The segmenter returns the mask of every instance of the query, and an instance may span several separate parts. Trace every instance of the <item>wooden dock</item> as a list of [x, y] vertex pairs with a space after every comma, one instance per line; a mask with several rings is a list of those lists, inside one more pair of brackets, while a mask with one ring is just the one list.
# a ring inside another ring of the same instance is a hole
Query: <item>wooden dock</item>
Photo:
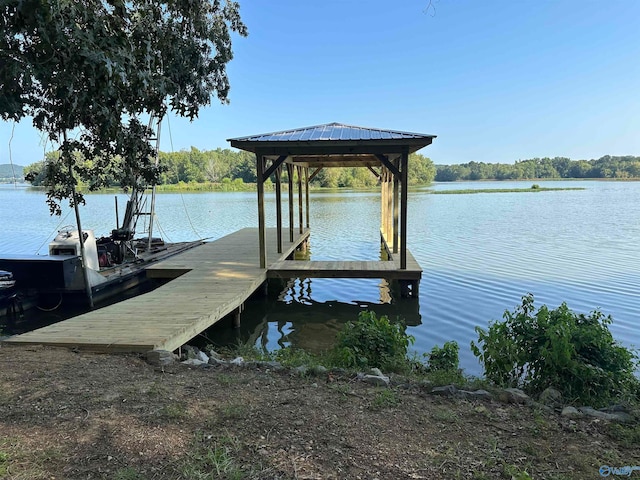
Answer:
[[[110, 352], [144, 352], [155, 349], [175, 350], [224, 317], [240, 309], [249, 296], [257, 290], [267, 279], [267, 270], [259, 267], [258, 230], [254, 228], [247, 228], [217, 240], [194, 248], [150, 267], [147, 271], [150, 277], [175, 279], [153, 291], [31, 332], [9, 338], [7, 343], [26, 344], [40, 344], [82, 348], [87, 350]], [[268, 229], [267, 233], [272, 246], [268, 253], [271, 259], [283, 260], [308, 238], [309, 231], [296, 235], [293, 242], [284, 242], [282, 254], [276, 253], [276, 229]]]
[[293, 235], [293, 241], [283, 241], [282, 253], [277, 253], [277, 229], [266, 229], [268, 250], [267, 257], [270, 261], [268, 268], [259, 268], [260, 253], [257, 243], [258, 229], [246, 228], [217, 240], [191, 249], [147, 268], [147, 277], [173, 280], [153, 291], [28, 333], [8, 338], [6, 343], [53, 345], [105, 352], [144, 352], [155, 349], [175, 350], [226, 316], [241, 311], [246, 300], [269, 278], [383, 278], [399, 280], [401, 287], [407, 290], [411, 287], [411, 296], [417, 296], [422, 270], [411, 254], [407, 252], [407, 269], [400, 269], [399, 259], [384, 261], [350, 261], [332, 262], [287, 260], [309, 238], [309, 230]]

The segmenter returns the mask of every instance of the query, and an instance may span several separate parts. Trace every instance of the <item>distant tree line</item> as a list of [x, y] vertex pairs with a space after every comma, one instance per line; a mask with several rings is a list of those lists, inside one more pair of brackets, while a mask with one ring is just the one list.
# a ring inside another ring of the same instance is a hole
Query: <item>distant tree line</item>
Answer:
[[[191, 146], [191, 149], [174, 152], [160, 152], [159, 160], [162, 170], [160, 177], [160, 185], [184, 185], [220, 183], [225, 185], [231, 182], [256, 183], [256, 175], [255, 155], [249, 152], [227, 149], [201, 150]], [[324, 168], [311, 182], [311, 186], [334, 188], [344, 187], [355, 188], [375, 187], [379, 181], [368, 169], [360, 167]], [[430, 159], [418, 154], [410, 155], [408, 176], [410, 184], [430, 184], [436, 175], [436, 168]], [[44, 161], [23, 168], [33, 186], [43, 185], [45, 162], [56, 161], [58, 157], [57, 152], [48, 152]], [[118, 186], [116, 178], [102, 180], [111, 186]], [[286, 169], [284, 169], [283, 180], [287, 180]]]
[[22, 181], [23, 175], [23, 167], [18, 165], [4, 164], [0, 164], [0, 183], [5, 183], [17, 181], [19, 182]]
[[478, 162], [472, 162], [456, 165], [436, 165], [436, 171], [435, 180], [442, 182], [464, 180], [508, 180], [546, 178], [615, 178], [619, 179], [640, 178], [640, 157], [632, 156], [611, 156], [607, 155], [598, 159], [590, 160], [572, 160], [566, 157], [538, 158], [517, 161], [513, 164], [497, 164]]
[[[513, 164], [473, 162], [455, 165], [434, 165], [430, 159], [419, 154], [411, 154], [409, 162], [409, 183], [413, 185], [426, 185], [433, 181], [484, 180], [506, 180], [552, 178], [615, 178], [619, 179], [640, 178], [640, 157], [630, 156], [604, 156], [596, 160], [572, 160], [566, 157], [540, 158], [517, 161]], [[239, 182], [246, 184], [256, 183], [255, 155], [249, 152], [228, 149], [202, 150], [192, 148], [175, 152], [160, 152], [160, 163], [162, 170], [159, 184], [166, 185], [228, 184], [233, 183], [237, 189]], [[332, 188], [362, 188], [375, 187], [379, 181], [368, 169], [359, 167], [324, 168], [311, 182], [312, 186]], [[45, 160], [23, 168], [28, 179], [35, 186], [43, 185], [45, 161], [56, 161], [59, 155], [55, 152], [48, 152]], [[118, 183], [114, 177], [100, 180], [110, 186], [117, 187]], [[285, 168], [283, 179], [287, 180]]]

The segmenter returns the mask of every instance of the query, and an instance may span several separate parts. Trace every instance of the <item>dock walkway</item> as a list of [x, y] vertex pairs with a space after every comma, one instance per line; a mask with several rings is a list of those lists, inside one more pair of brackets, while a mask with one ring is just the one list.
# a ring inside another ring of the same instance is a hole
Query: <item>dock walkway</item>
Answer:
[[[6, 342], [18, 344], [40, 344], [80, 348], [93, 351], [116, 352], [144, 352], [155, 349], [175, 350], [221, 319], [240, 308], [250, 295], [255, 292], [267, 278], [267, 270], [259, 267], [258, 230], [254, 228], [246, 228], [217, 240], [194, 248], [150, 267], [147, 271], [148, 277], [176, 279], [153, 291], [37, 330], [10, 338]], [[308, 231], [296, 235], [293, 242], [284, 242], [282, 254], [276, 252], [276, 229], [268, 229], [269, 258], [279, 261], [290, 255], [309, 235]]]

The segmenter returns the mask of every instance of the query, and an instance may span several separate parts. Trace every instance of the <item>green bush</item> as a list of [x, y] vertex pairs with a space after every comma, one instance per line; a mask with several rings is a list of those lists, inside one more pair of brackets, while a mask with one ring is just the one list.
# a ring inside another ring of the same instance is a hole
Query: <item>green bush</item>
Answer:
[[456, 341], [447, 341], [441, 349], [438, 345], [435, 345], [429, 353], [424, 355], [427, 357], [427, 371], [434, 372], [434, 371], [451, 372], [457, 371], [459, 368], [459, 347]]
[[334, 357], [340, 363], [349, 368], [378, 367], [384, 370], [395, 370], [402, 369], [408, 364], [406, 355], [408, 347], [416, 340], [411, 336], [406, 334], [406, 326], [399, 322], [391, 322], [387, 316], [377, 317], [374, 311], [364, 311], [359, 313], [358, 320], [354, 322], [348, 322], [339, 333]]
[[637, 401], [640, 390], [640, 382], [634, 375], [637, 358], [633, 351], [617, 344], [608, 329], [613, 319], [596, 310], [587, 315], [573, 313], [565, 303], [551, 311], [544, 305], [535, 312], [533, 295], [529, 294], [521, 298], [523, 303], [512, 312], [506, 311], [502, 322], [492, 322], [487, 330], [477, 327], [478, 343], [471, 342], [471, 349], [484, 366], [486, 379], [502, 386], [520, 387], [532, 393], [538, 393], [551, 386], [562, 392], [568, 401], [585, 405], [602, 406], [614, 400], [626, 400]]

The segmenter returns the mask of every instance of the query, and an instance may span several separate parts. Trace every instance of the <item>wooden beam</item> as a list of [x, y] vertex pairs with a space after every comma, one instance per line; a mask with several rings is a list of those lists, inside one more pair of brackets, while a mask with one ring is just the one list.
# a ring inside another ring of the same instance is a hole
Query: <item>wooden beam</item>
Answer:
[[261, 152], [256, 152], [257, 178], [258, 211], [259, 247], [260, 252], [259, 261], [260, 268], [266, 268], [267, 261], [266, 254], [267, 247], [266, 246], [266, 230], [265, 219], [264, 196], [264, 173], [265, 161]]
[[380, 213], [381, 211], [380, 224], [380, 229], [382, 237], [384, 243], [388, 244], [388, 239], [386, 238], [385, 221], [387, 213], [386, 210], [386, 204], [385, 200], [387, 184], [386, 181], [386, 168], [382, 166], [381, 175], [381, 193], [380, 191], [381, 199], [381, 206]]
[[376, 155], [376, 156], [384, 166], [390, 170], [394, 175], [400, 176], [400, 173], [396, 167], [389, 160], [386, 156], [379, 154]]
[[378, 178], [380, 178], [380, 174], [375, 170], [374, 169], [373, 167], [369, 166], [366, 167]]
[[296, 165], [312, 168], [317, 168], [324, 167], [328, 168], [341, 167], [368, 167], [366, 166], [376, 167], [380, 166], [380, 162], [378, 159], [358, 160], [349, 161], [345, 160], [325, 161], [308, 161], [303, 157], [299, 157], [301, 160], [291, 161]]
[[305, 183], [306, 211], [305, 209], [306, 217], [306, 229], [310, 228], [310, 208], [309, 183], [310, 182], [309, 177], [309, 168], [304, 168], [305, 174]]
[[281, 184], [281, 169], [282, 171], [281, 164], [275, 171], [276, 185], [275, 183], [276, 203], [276, 212], [277, 234], [277, 252], [282, 253], [283, 244], [282, 241], [282, 213]]
[[288, 184], [288, 191], [289, 213], [289, 224], [290, 242], [294, 241], [293, 240], [294, 232], [294, 221], [293, 198], [293, 165], [287, 162]]
[[403, 150], [414, 152], [431, 144], [434, 137], [427, 136], [413, 139], [406, 139], [354, 140], [350, 141], [340, 140], [331, 140], [272, 142], [231, 140], [231, 147], [254, 152], [258, 150], [263, 151], [263, 155], [301, 155], [312, 154], [337, 155], [368, 154], [372, 152], [383, 153], [399, 153]]
[[[393, 179], [393, 245], [392, 247], [394, 255], [398, 253], [399, 229], [399, 180], [398, 176], [394, 176]], [[397, 166], [398, 161], [396, 158], [395, 162]]]
[[302, 167], [297, 167], [296, 170], [297, 175], [298, 191], [298, 202], [299, 224], [299, 233], [303, 233], [304, 229], [303, 220], [303, 201], [302, 178]]
[[273, 161], [272, 165], [264, 172], [264, 176], [263, 181], [267, 182], [266, 181], [282, 164], [286, 159], [287, 157], [286, 155], [282, 155], [277, 158], [277, 159]]
[[310, 181], [312, 181], [315, 177], [323, 168], [324, 167], [319, 167], [310, 175], [309, 180]]
[[392, 189], [394, 174], [393, 176], [390, 171], [387, 176], [387, 199], [386, 197], [387, 205], [387, 229], [388, 241], [392, 242], [394, 234], [393, 229], [393, 187]]
[[401, 234], [400, 239], [400, 269], [406, 269], [407, 265], [407, 213], [408, 191], [408, 158], [409, 154], [408, 150], [405, 150], [402, 155], [400, 162], [400, 170], [401, 174], [400, 179], [401, 186], [400, 225]]

